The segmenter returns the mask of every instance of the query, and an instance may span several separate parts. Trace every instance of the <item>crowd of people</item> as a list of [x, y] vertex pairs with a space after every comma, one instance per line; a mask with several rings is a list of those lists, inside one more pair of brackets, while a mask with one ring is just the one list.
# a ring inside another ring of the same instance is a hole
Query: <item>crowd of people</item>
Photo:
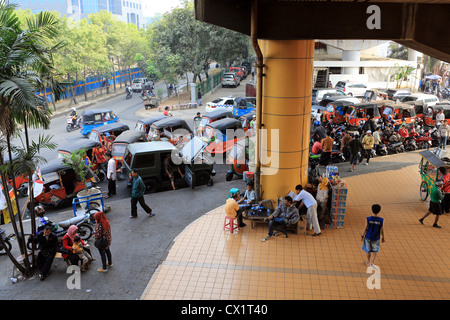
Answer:
[[[311, 160], [318, 157], [317, 167], [325, 167], [331, 163], [336, 162], [349, 161], [351, 165], [350, 171], [354, 171], [357, 163], [365, 160], [364, 164], [369, 165], [371, 158], [377, 155], [385, 155], [392, 153], [415, 150], [420, 148], [431, 147], [438, 147], [445, 150], [450, 134], [450, 126], [445, 118], [442, 110], [436, 114], [436, 119], [435, 126], [426, 126], [421, 118], [417, 118], [415, 122], [396, 124], [388, 119], [382, 118], [375, 121], [368, 115], [359, 127], [349, 130], [347, 126], [342, 124], [337, 125], [332, 122], [332, 117], [329, 121], [319, 122], [314, 118], [312, 126], [310, 150]], [[419, 139], [423, 142], [418, 143]], [[430, 144], [427, 146], [428, 140]]]

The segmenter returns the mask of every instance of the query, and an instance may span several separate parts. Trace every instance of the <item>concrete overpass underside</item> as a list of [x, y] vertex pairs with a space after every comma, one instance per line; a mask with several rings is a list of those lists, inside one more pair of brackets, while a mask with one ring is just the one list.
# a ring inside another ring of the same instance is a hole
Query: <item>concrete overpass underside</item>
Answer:
[[[201, 21], [216, 25], [249, 35], [257, 57], [256, 155], [255, 176], [255, 189], [258, 199], [270, 199], [275, 202], [279, 197], [293, 189], [297, 184], [306, 185], [308, 174], [311, 102], [313, 74], [314, 39], [357, 40], [391, 40], [444, 61], [450, 62], [450, 41], [448, 41], [448, 17], [450, 17], [450, 0], [423, 1], [419, 0], [353, 1], [251, 0], [195, 0], [196, 18]], [[276, 137], [272, 134], [266, 138], [268, 144], [264, 144], [264, 133], [276, 132]], [[270, 159], [264, 158], [265, 153]]]

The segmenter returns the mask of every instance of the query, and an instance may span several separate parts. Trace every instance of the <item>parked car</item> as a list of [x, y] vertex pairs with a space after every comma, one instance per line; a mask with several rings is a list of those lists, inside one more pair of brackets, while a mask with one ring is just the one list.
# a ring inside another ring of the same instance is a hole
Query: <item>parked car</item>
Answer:
[[236, 88], [236, 87], [240, 85], [240, 83], [241, 79], [239, 75], [235, 73], [230, 72], [228, 73], [224, 73], [222, 77], [222, 81], [221, 83], [222, 87], [224, 87], [231, 86]]
[[[131, 170], [136, 170], [150, 191], [155, 192], [162, 188], [170, 188], [171, 182], [164, 169], [164, 161], [168, 155], [173, 156], [179, 156], [177, 163], [180, 167], [181, 172], [184, 172], [184, 179], [176, 173], [174, 182], [177, 187], [190, 185], [193, 188], [199, 185], [208, 183], [215, 173], [213, 169], [213, 162], [208, 160], [207, 158], [195, 159], [198, 154], [198, 147], [204, 148], [205, 144], [197, 138], [195, 138], [180, 151], [171, 143], [163, 141], [135, 143], [129, 144], [125, 152], [123, 164], [121, 169], [124, 176], [130, 176]], [[132, 181], [130, 177], [126, 179], [128, 187], [131, 187]], [[183, 158], [188, 158], [190, 162], [183, 161]]]
[[341, 90], [337, 88], [313, 88], [312, 93], [312, 104], [315, 105], [319, 104], [325, 95], [327, 95], [327, 94], [335, 96], [340, 95], [345, 96], [345, 93]]
[[230, 72], [235, 73], [242, 79], [245, 79], [246, 77], [246, 76], [242, 68], [240, 67], [230, 67], [228, 71], [230, 74]]
[[233, 110], [235, 98], [229, 97], [221, 97], [207, 103], [205, 107], [205, 111], [207, 112], [211, 112], [220, 109], [227, 109], [231, 112]]
[[337, 85], [336, 83], [336, 88], [341, 90], [346, 94], [351, 96], [360, 97], [364, 96], [365, 93], [368, 88], [369, 87], [365, 84], [360, 82], [346, 81], [338, 81]]
[[400, 99], [411, 94], [410, 90], [406, 89], [388, 89], [386, 91], [389, 100], [394, 100]]
[[145, 89], [145, 90], [152, 89], [153, 85], [151, 81], [146, 78], [137, 78], [132, 81], [131, 89], [136, 92], [137, 91], [139, 92]]
[[428, 105], [426, 106], [432, 106], [437, 105], [435, 104], [439, 102], [439, 100], [437, 97], [437, 96], [429, 94], [411, 94], [400, 99], [400, 102], [404, 103], [412, 101], [422, 101]]

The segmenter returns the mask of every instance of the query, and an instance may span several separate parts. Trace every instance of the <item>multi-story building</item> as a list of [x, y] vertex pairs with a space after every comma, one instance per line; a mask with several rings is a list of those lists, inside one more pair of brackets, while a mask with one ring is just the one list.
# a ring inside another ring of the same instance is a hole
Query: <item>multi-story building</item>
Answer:
[[20, 9], [29, 9], [34, 13], [42, 11], [57, 11], [63, 15], [70, 17], [77, 21], [87, 17], [90, 14], [98, 12], [102, 10], [110, 12], [120, 20], [124, 22], [135, 24], [138, 28], [144, 27], [144, 23], [142, 7], [142, 0], [13, 0], [14, 3], [18, 4]]

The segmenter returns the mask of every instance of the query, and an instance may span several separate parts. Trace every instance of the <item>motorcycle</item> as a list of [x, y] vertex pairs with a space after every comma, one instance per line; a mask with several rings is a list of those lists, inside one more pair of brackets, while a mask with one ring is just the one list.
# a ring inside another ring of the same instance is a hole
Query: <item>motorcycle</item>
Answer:
[[[46, 225], [51, 225], [51, 230], [57, 237], [60, 242], [64, 236], [67, 232], [70, 226], [75, 225], [78, 227], [77, 232], [82, 240], [86, 241], [92, 237], [93, 233], [93, 229], [92, 225], [94, 222], [93, 214], [99, 210], [91, 209], [86, 213], [82, 216], [78, 216], [62, 221], [57, 224], [48, 219], [43, 213], [39, 214], [37, 211], [36, 213], [40, 218], [40, 223], [37, 229], [36, 235], [37, 234], [42, 231]], [[27, 245], [28, 249], [32, 250], [32, 243], [29, 238]]]
[[0, 241], [0, 255], [4, 255], [7, 253], [7, 249], [9, 251], [11, 251], [12, 247], [12, 245], [10, 240], [15, 236], [12, 234], [8, 236], [7, 237], [6, 232], [5, 230], [0, 228], [0, 235], [3, 239], [4, 242], [7, 247], [8, 248], [3, 247], [2, 243]]
[[126, 99], [128, 99], [132, 98], [132, 92], [131, 88], [127, 87], [126, 91], [127, 95], [126, 94]]
[[67, 123], [66, 128], [67, 132], [70, 132], [81, 128], [81, 117], [76, 116], [76, 120], [74, 125], [73, 118], [73, 116], [70, 116], [70, 114], [67, 118]]
[[387, 155], [388, 153], [388, 152], [387, 148], [385, 144], [380, 144], [376, 146], [375, 151], [376, 155], [383, 156]]

